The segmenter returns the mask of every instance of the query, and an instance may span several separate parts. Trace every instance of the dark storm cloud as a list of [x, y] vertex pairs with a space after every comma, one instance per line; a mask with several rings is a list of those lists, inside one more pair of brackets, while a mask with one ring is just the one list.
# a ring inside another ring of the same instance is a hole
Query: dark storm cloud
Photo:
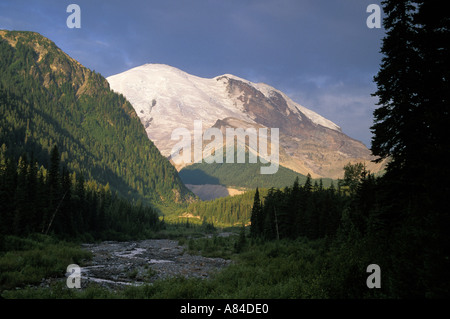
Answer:
[[[36, 31], [51, 39], [66, 52], [87, 67], [101, 73], [106, 77], [146, 63], [165, 63], [202, 77], [213, 77], [227, 72], [257, 82], [264, 82], [284, 91], [296, 101], [337, 123], [349, 135], [369, 145], [373, 110], [377, 101], [369, 95], [376, 90], [371, 78], [376, 74], [381, 58], [379, 50], [384, 32], [380, 29], [368, 29], [366, 25], [366, 8], [371, 3], [380, 3], [374, 0], [258, 0], [252, 1], [236, 0], [120, 1], [88, 1], [84, 0], [58, 1], [29, 1], [5, 0], [0, 3], [0, 28]], [[81, 29], [69, 29], [66, 25], [66, 8], [71, 3], [77, 3], [81, 9]]]

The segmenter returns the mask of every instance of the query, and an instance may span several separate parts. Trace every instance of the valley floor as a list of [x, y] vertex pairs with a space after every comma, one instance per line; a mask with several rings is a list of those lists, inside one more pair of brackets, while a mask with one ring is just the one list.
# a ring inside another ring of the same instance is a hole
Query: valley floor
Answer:
[[210, 274], [230, 264], [230, 260], [219, 258], [209, 258], [198, 255], [193, 255], [186, 252], [186, 247], [180, 245], [177, 241], [165, 239], [148, 239], [150, 240], [119, 242], [106, 242], [91, 244], [84, 244], [83, 248], [89, 250], [93, 255], [92, 260], [87, 264], [81, 268], [81, 276], [82, 286], [86, 287], [91, 282], [99, 283], [103, 286], [130, 285], [140, 285], [171, 277], [182, 276], [186, 278], [208, 278]]
[[[367, 288], [365, 268], [355, 274], [355, 261], [348, 258], [355, 252], [345, 247], [330, 247], [326, 240], [309, 240], [305, 239], [270, 241], [266, 242], [245, 237], [242, 227], [230, 233], [217, 233], [192, 236], [192, 227], [185, 234], [174, 239], [151, 239], [121, 242], [114, 241], [86, 244], [75, 244], [58, 241], [47, 236], [40, 236], [27, 239], [8, 237], [8, 245], [16, 247], [0, 255], [0, 296], [7, 299], [172, 299], [286, 299], [375, 298], [384, 296]], [[81, 289], [68, 288], [65, 276], [66, 266], [73, 263], [81, 266]]]

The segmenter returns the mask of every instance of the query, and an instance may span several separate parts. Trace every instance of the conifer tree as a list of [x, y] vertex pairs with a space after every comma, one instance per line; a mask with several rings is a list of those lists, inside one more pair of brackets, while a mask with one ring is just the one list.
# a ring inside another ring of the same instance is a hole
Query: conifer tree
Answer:
[[450, 123], [450, 20], [443, 1], [405, 0], [401, 1], [383, 1], [385, 15], [384, 24], [386, 32], [381, 51], [384, 55], [380, 69], [375, 78], [377, 89], [374, 95], [379, 98], [379, 106], [374, 113], [372, 152], [381, 159], [390, 159], [382, 181], [383, 189], [383, 215], [390, 220], [382, 221], [390, 227], [384, 233], [390, 235], [391, 248], [393, 276], [390, 280], [393, 295], [401, 297], [450, 296], [450, 290], [446, 286], [449, 281], [450, 257], [449, 233], [450, 220], [447, 202], [450, 191], [447, 182], [450, 176], [448, 161], [450, 153], [450, 141], [448, 131]]
[[15, 194], [15, 198], [13, 200], [15, 204], [14, 217], [14, 233], [18, 235], [23, 235], [26, 231], [26, 223], [28, 206], [27, 191], [27, 171], [28, 165], [27, 161], [26, 156], [20, 156], [18, 164], [17, 186]]
[[252, 210], [251, 217], [251, 237], [257, 237], [261, 236], [262, 232], [262, 226], [263, 222], [262, 209], [261, 201], [259, 195], [259, 191], [257, 187], [256, 189]]

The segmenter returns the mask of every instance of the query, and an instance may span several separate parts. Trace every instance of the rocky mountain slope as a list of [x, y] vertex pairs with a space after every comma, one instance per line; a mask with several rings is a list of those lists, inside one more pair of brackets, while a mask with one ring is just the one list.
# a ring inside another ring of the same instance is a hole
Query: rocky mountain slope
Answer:
[[344, 165], [350, 162], [364, 162], [371, 171], [376, 172], [380, 170], [381, 164], [370, 163], [373, 158], [369, 149], [362, 143], [346, 135], [338, 125], [290, 99], [286, 94], [264, 83], [254, 83], [230, 74], [218, 76], [210, 79], [194, 76], [168, 65], [154, 64], [146, 64], [107, 78], [113, 90], [124, 95], [131, 103], [139, 116], [149, 137], [163, 154], [168, 157], [177, 140], [171, 140], [171, 134], [177, 128], [183, 127], [188, 129], [193, 137], [194, 120], [201, 120], [203, 131], [214, 126], [225, 132], [225, 128], [279, 128], [279, 161], [281, 165], [305, 175], [310, 173], [313, 178], [323, 177], [342, 178]]

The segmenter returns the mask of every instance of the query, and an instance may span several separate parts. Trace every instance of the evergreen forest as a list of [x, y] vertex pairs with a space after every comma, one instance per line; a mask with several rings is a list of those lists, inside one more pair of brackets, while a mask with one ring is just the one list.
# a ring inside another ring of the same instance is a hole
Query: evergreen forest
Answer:
[[[450, 165], [450, 18], [442, 1], [408, 0], [383, 0], [385, 36], [381, 45], [382, 61], [378, 72], [375, 76], [377, 107], [373, 114], [371, 151], [378, 161], [387, 161], [384, 175], [374, 175], [361, 163], [345, 165], [343, 180], [318, 180], [282, 169], [272, 180], [241, 174], [238, 166], [193, 166], [178, 173], [149, 140], [134, 110], [124, 97], [109, 90], [108, 83], [100, 74], [85, 68], [62, 52], [53, 42], [33, 32], [0, 31], [0, 296], [6, 298], [81, 298], [278, 299], [445, 299], [450, 297]], [[81, 289], [68, 289], [61, 281], [44, 288], [41, 283], [43, 277], [63, 277], [67, 264], [88, 262], [92, 256], [80, 247], [80, 243], [108, 240], [126, 241], [151, 238], [177, 240], [184, 253], [231, 260], [228, 266], [207, 278], [188, 278], [181, 276], [113, 289], [97, 285]], [[232, 186], [235, 181], [245, 182], [250, 190], [242, 195], [201, 202], [182, 184], [188, 180]], [[381, 271], [381, 280], [371, 287], [369, 267], [374, 265]], [[178, 218], [179, 223], [168, 223], [164, 217]]]
[[[224, 158], [224, 163], [195, 163], [180, 170], [179, 175], [184, 184], [192, 184], [196, 185], [205, 184], [217, 184], [229, 187], [241, 187], [249, 189], [264, 188], [281, 188], [292, 185], [294, 181], [298, 178], [300, 183], [305, 183], [307, 176], [296, 172], [283, 166], [279, 166], [278, 171], [274, 174], [260, 174], [260, 167], [268, 165], [260, 162], [256, 163], [238, 163], [236, 159], [234, 163], [226, 163]], [[323, 186], [328, 187], [334, 182], [331, 178], [321, 178]], [[319, 180], [313, 180], [319, 182]]]
[[16, 160], [24, 154], [35, 159], [42, 165], [47, 166], [48, 155], [53, 147], [57, 146], [63, 163], [72, 171], [84, 175], [86, 179], [94, 180], [103, 185], [109, 184], [112, 190], [131, 201], [140, 199], [148, 204], [152, 202], [181, 202], [194, 196], [185, 188], [175, 169], [147, 137], [144, 129], [130, 103], [122, 96], [112, 92], [106, 79], [99, 74], [84, 67], [61, 51], [54, 43], [34, 32], [2, 31], [0, 39], [0, 137], [0, 145], [6, 144], [8, 155]]
[[42, 166], [33, 158], [28, 159], [26, 155], [21, 156], [16, 163], [13, 158], [7, 157], [7, 150], [4, 144], [0, 150], [0, 203], [1, 207], [0, 222], [0, 244], [3, 244], [3, 238], [10, 235], [24, 237], [36, 233], [54, 236], [62, 240], [76, 240], [89, 241], [105, 239], [125, 240], [132, 238], [144, 238], [164, 227], [156, 210], [143, 204], [142, 201], [132, 202], [111, 191], [108, 183], [105, 187], [92, 180], [86, 180], [82, 174], [76, 174], [61, 164], [60, 155], [57, 146], [53, 147], [49, 156], [50, 167], [46, 168]]

